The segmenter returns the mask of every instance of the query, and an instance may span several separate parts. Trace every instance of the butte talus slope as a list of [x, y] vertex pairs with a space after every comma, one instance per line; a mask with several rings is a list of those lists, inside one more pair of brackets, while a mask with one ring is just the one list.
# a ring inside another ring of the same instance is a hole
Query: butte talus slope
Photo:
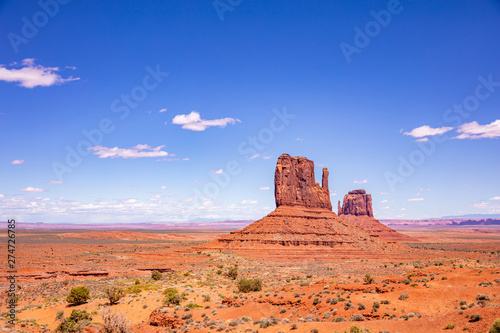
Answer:
[[287, 154], [282, 154], [278, 159], [275, 171], [275, 183], [276, 209], [266, 216], [241, 230], [235, 231], [217, 240], [204, 244], [204, 248], [219, 248], [241, 250], [276, 249], [282, 249], [286, 252], [301, 249], [325, 249], [336, 257], [372, 257], [402, 251], [405, 246], [381, 240], [377, 237], [362, 230], [337, 216], [331, 209], [330, 196], [328, 186], [328, 170], [323, 168], [322, 187], [315, 182], [314, 163], [306, 158], [302, 157], [292, 157]]
[[390, 228], [376, 220], [373, 215], [372, 202], [371, 194], [366, 194], [366, 190], [360, 189], [348, 192], [344, 197], [342, 207], [339, 200], [338, 205], [338, 215], [343, 219], [361, 228], [371, 234], [387, 241], [398, 242], [411, 242], [416, 240]]

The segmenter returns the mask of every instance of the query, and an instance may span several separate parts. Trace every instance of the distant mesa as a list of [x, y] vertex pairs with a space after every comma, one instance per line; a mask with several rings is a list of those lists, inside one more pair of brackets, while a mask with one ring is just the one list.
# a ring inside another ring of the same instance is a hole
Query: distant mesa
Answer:
[[366, 193], [365, 189], [360, 189], [351, 191], [343, 197], [343, 205], [340, 204], [340, 199], [338, 202], [338, 215], [345, 220], [363, 229], [369, 233], [386, 241], [403, 242], [410, 242], [415, 240], [388, 227], [374, 218], [372, 204], [372, 199], [371, 195]]
[[[293, 157], [287, 154], [283, 154], [278, 159], [275, 171], [275, 191], [276, 209], [263, 218], [251, 224], [242, 230], [234, 231], [214, 241], [202, 245], [202, 248], [234, 249], [240, 251], [248, 251], [259, 256], [282, 256], [298, 259], [302, 256], [308, 260], [321, 260], [322, 256], [329, 259], [336, 258], [358, 257], [367, 258], [380, 258], [385, 254], [394, 256], [400, 254], [407, 255], [409, 248], [403, 245], [382, 240], [377, 235], [367, 232], [338, 216], [333, 212], [330, 200], [328, 178], [329, 174], [327, 169], [323, 168], [322, 181], [322, 186], [315, 182], [314, 167], [314, 162], [304, 157]], [[286, 251], [269, 251], [269, 249], [290, 249]], [[371, 212], [371, 197], [368, 205], [365, 201], [365, 211], [367, 204]], [[316, 250], [317, 254], [311, 255]]]

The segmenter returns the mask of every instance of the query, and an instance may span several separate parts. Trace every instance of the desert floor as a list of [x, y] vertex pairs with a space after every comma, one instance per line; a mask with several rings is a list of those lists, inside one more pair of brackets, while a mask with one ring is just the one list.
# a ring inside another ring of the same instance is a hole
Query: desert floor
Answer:
[[[368, 329], [358, 332], [432, 332], [453, 331], [488, 332], [495, 318], [500, 318], [500, 228], [488, 227], [462, 228], [406, 228], [399, 231], [415, 238], [415, 243], [408, 243], [408, 251], [396, 257], [328, 259], [332, 250], [319, 247], [289, 248], [254, 248], [239, 252], [227, 250], [203, 250], [203, 243], [218, 238], [223, 232], [144, 231], [20, 230], [16, 231], [16, 248], [18, 312], [14, 331], [39, 332], [53, 331], [59, 323], [55, 315], [62, 310], [67, 317], [75, 309], [84, 309], [94, 314], [88, 332], [98, 332], [102, 321], [101, 311], [110, 305], [102, 290], [108, 286], [121, 286], [127, 293], [111, 310], [123, 313], [130, 322], [133, 332], [167, 332], [168, 328], [149, 325], [150, 315], [154, 310], [177, 325], [177, 331], [208, 332], [225, 331], [252, 332], [356, 332], [355, 327]], [[83, 305], [71, 306], [65, 301], [70, 289], [78, 286], [87, 286], [90, 290], [91, 299]], [[0, 312], [0, 327], [7, 327], [6, 291], [9, 287], [6, 270], [2, 269]], [[238, 293], [237, 282], [242, 277], [262, 279], [262, 291]], [[163, 290], [174, 287], [185, 296], [179, 306], [165, 306]], [[234, 280], [224, 274], [236, 263], [239, 276]], [[163, 271], [162, 278], [156, 281], [151, 279], [152, 270]], [[2, 267], [7, 267], [7, 248], [3, 246]], [[365, 284], [364, 277], [369, 272], [375, 281]], [[6, 245], [6, 235], [1, 235], [0, 240]]]

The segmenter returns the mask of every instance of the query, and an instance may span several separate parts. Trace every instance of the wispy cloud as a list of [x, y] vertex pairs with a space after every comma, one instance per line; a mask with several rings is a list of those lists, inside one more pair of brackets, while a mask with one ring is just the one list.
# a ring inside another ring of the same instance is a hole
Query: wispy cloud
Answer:
[[411, 198], [407, 200], [409, 201], [422, 201], [425, 199], [423, 198], [419, 197], [421, 198]]
[[217, 170], [212, 170], [212, 173], [215, 174], [222, 174], [223, 173], [223, 169], [219, 169]]
[[257, 202], [259, 201], [255, 200], [248, 199], [246, 200], [241, 201], [241, 204], [248, 205], [254, 205], [259, 203]]
[[475, 121], [468, 123], [463, 124], [457, 128], [457, 132], [461, 134], [453, 138], [456, 139], [470, 139], [493, 138], [500, 138], [500, 119], [498, 119], [487, 125], [480, 125]]
[[61, 181], [51, 181], [47, 183], [51, 184], [62, 184], [65, 182]]
[[303, 138], [299, 137], [298, 137], [294, 140], [299, 141], [303, 141]]
[[19, 83], [19, 86], [26, 88], [33, 88], [38, 86], [42, 86], [46, 87], [54, 85], [60, 85], [71, 81], [80, 80], [79, 76], [75, 78], [71, 76], [67, 78], [62, 78], [59, 74], [55, 73], [61, 70], [57, 67], [43, 67], [45, 66], [35, 64], [35, 59], [31, 58], [22, 60], [20, 68], [8, 68], [4, 65], [0, 64], [0, 81], [13, 82]]
[[26, 192], [36, 193], [45, 192], [49, 190], [39, 188], [31, 187], [27, 187], [23, 189], [19, 189], [21, 190], [19, 191]]
[[363, 184], [368, 182], [368, 180], [366, 179], [362, 179], [364, 180], [354, 180], [353, 183], [358, 184]]
[[489, 199], [491, 201], [500, 201], [500, 196], [496, 196]]
[[26, 163], [25, 162], [25, 160], [24, 159], [20, 159], [18, 160], [14, 160], [9, 164], [17, 165]]
[[390, 192], [380, 192], [381, 195], [385, 195], [392, 194]]
[[147, 157], [157, 157], [168, 156], [167, 152], [162, 150], [165, 146], [163, 145], [153, 148], [146, 144], [140, 144], [131, 148], [121, 148], [115, 147], [111, 148], [100, 146], [96, 146], [88, 148], [88, 149], [93, 151], [93, 154], [98, 156], [100, 158], [117, 158], [119, 157], [127, 159], [133, 159]]
[[202, 119], [199, 113], [193, 110], [190, 114], [184, 115], [186, 114], [177, 115], [172, 119], [172, 123], [178, 125], [182, 125], [182, 128], [185, 129], [195, 131], [203, 131], [209, 127], [216, 126], [222, 128], [226, 127], [229, 124], [234, 124], [237, 122], [242, 122], [238, 119], [232, 118], [225, 118], [209, 120]]
[[453, 129], [452, 127], [447, 127], [433, 128], [427, 125], [423, 125], [423, 126], [415, 128], [409, 132], [404, 132], [404, 135], [413, 136], [411, 137], [418, 138], [422, 138], [428, 136], [440, 135], [445, 133]]
[[6, 196], [4, 194], [0, 194], [0, 198], [4, 198]]
[[260, 187], [259, 190], [270, 190], [270, 187], [266, 186], [264, 187]]
[[162, 113], [167, 111], [167, 108], [163, 108], [161, 109], [157, 112]]

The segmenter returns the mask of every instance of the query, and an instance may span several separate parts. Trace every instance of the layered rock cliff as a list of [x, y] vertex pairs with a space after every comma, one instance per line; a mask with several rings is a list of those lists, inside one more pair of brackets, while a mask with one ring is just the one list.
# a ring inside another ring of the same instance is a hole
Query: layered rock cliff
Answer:
[[343, 215], [368, 216], [373, 217], [372, 198], [370, 194], [366, 194], [366, 191], [363, 189], [359, 189], [348, 192], [348, 194], [344, 196], [342, 208], [340, 205], [340, 200], [339, 205], [338, 215]]
[[298, 206], [314, 208], [323, 208], [331, 210], [332, 208], [328, 186], [328, 172], [327, 168], [323, 168], [322, 182], [322, 186], [315, 182], [314, 162], [304, 157], [292, 157], [287, 154], [283, 154], [278, 159], [276, 167], [274, 180], [275, 184], [275, 195], [276, 207], [283, 206]]

